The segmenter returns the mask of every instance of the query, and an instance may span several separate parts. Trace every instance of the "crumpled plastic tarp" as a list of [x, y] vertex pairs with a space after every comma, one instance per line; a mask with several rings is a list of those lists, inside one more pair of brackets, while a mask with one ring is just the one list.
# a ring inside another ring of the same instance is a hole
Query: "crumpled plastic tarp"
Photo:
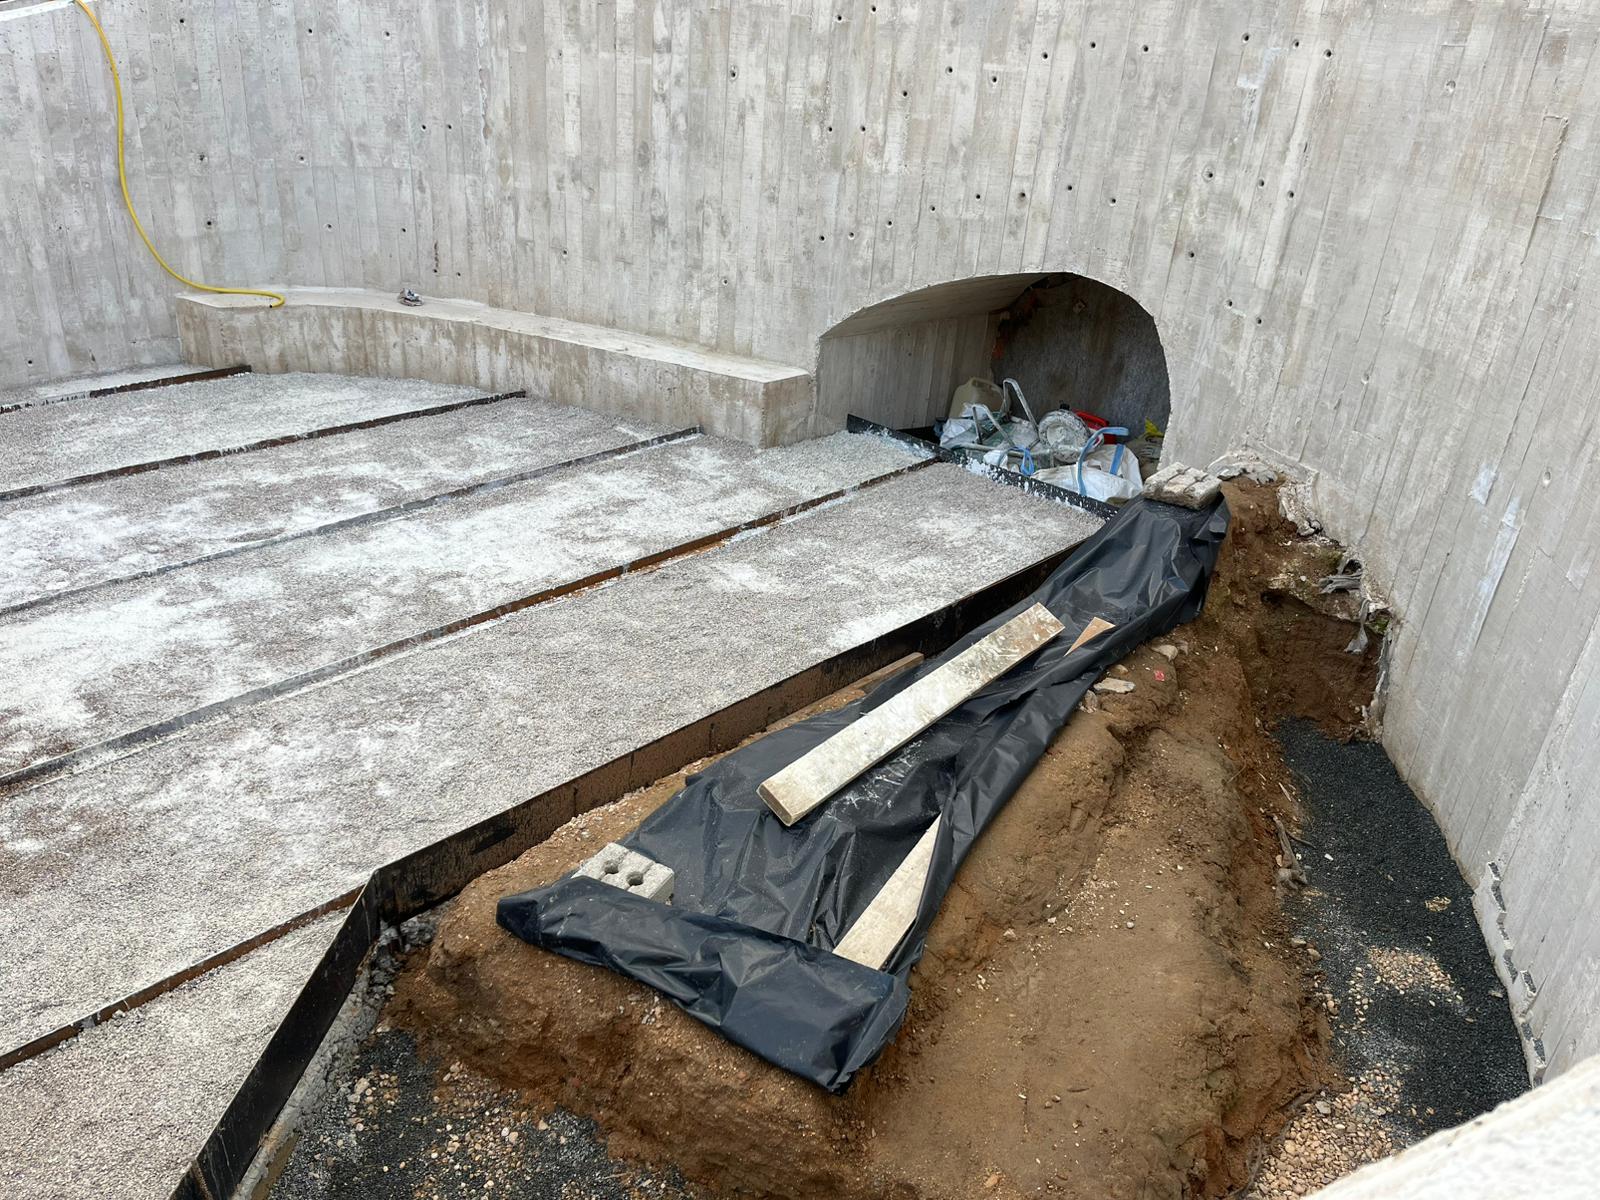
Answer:
[[[619, 972], [649, 985], [739, 1045], [837, 1094], [892, 1041], [907, 1009], [907, 974], [922, 955], [926, 934], [965, 854], [1024, 779], [1093, 683], [1134, 647], [1198, 615], [1229, 520], [1221, 500], [1197, 512], [1145, 500], [1136, 500], [1076, 549], [1033, 595], [960, 639], [942, 655], [890, 680], [860, 701], [784, 728], [726, 755], [697, 776], [622, 842], [677, 872], [672, 905], [658, 904], [590, 879], [572, 877], [498, 902], [502, 927], [536, 946]], [[792, 827], [785, 827], [760, 799], [756, 787], [772, 774], [1036, 602], [1047, 606], [1067, 628], [1043, 650], [982, 690]], [[936, 817], [943, 820], [915, 924], [880, 972], [830, 952]], [[1116, 627], [1073, 652], [1071, 642], [1097, 616]]]

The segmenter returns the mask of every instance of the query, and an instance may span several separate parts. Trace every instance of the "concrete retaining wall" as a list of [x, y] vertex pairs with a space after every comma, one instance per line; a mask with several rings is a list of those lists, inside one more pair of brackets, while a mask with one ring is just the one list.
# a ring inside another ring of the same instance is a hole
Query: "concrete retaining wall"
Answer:
[[[128, 68], [134, 189], [176, 265], [212, 280], [420, 291], [648, 334], [810, 370], [825, 332], [862, 309], [933, 284], [1003, 274], [1075, 271], [1123, 289], [1156, 319], [1171, 379], [1173, 452], [1198, 462], [1241, 442], [1307, 465], [1327, 524], [1391, 587], [1402, 620], [1393, 647], [1387, 743], [1402, 772], [1434, 809], [1468, 877], [1491, 881], [1486, 930], [1538, 990], [1525, 1015], [1557, 1069], [1600, 1047], [1600, 924], [1594, 921], [1600, 805], [1593, 782], [1596, 642], [1597, 408], [1600, 215], [1593, 164], [1600, 127], [1599, 13], [1580, 1], [1456, 4], [1306, 0], [1218, 4], [978, 4], [521, 2], [106, 0], [98, 6]], [[176, 352], [172, 289], [132, 240], [115, 200], [108, 93], [91, 32], [73, 8], [0, 9], [0, 297], [0, 385], [150, 361]]]

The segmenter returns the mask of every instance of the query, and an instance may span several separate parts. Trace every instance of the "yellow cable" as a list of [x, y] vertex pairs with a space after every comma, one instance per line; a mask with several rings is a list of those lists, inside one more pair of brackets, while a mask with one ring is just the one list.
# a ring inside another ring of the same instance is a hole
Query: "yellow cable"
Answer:
[[188, 287], [212, 293], [262, 296], [271, 299], [273, 309], [286, 303], [283, 295], [266, 290], [212, 286], [189, 279], [173, 269], [156, 249], [138, 217], [130, 194], [125, 163], [125, 120], [123, 96], [119, 73], [110, 43], [100, 23], [83, 0], [73, 1], [89, 20], [98, 36], [109, 68], [113, 85], [116, 107], [118, 173], [124, 204], [136, 230], [148, 251], [167, 274]]

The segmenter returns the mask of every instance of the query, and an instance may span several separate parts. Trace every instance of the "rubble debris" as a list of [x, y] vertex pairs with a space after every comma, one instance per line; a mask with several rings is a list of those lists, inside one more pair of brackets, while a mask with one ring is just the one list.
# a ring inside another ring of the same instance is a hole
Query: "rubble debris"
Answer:
[[1281, 515], [1293, 524], [1300, 538], [1310, 537], [1322, 531], [1323, 525], [1313, 512], [1313, 483], [1309, 480], [1285, 482], [1278, 490], [1278, 502]]
[[1113, 678], [1105, 678], [1093, 684], [1093, 691], [1105, 694], [1127, 694], [1135, 690], [1135, 684], [1128, 680]]
[[1174, 463], [1154, 474], [1145, 484], [1143, 494], [1151, 499], [1192, 509], [1199, 509], [1210, 503], [1219, 494], [1221, 484], [1217, 478], [1198, 468], [1189, 467], [1181, 463]]
[[1319, 582], [1319, 589], [1322, 594], [1331, 594], [1337, 592], [1350, 592], [1359, 590], [1362, 582], [1362, 576], [1359, 571], [1354, 573], [1340, 574], [1331, 574], [1323, 577]]
[[1228, 481], [1242, 477], [1262, 485], [1269, 485], [1277, 481], [1279, 474], [1266, 460], [1250, 452], [1240, 451], [1225, 455], [1214, 461], [1209, 469], [1219, 480]]
[[[1273, 813], [1272, 819], [1281, 849], [1277, 874], [1279, 883], [1293, 883], [1302, 887], [1307, 886], [1308, 880], [1301, 862], [1285, 826], [1281, 818]], [[1296, 939], [1291, 939], [1292, 945]]]

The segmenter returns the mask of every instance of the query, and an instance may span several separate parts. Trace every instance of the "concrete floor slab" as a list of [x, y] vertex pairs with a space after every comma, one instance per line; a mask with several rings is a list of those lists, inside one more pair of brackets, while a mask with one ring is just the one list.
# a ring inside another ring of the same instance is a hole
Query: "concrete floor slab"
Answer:
[[352, 670], [364, 655], [546, 590], [907, 467], [921, 459], [907, 447], [887, 439], [841, 433], [820, 441], [764, 452], [724, 440], [694, 439], [504, 487], [392, 520], [285, 543], [0, 617], [0, 674], [14, 682], [0, 699], [0, 774], [64, 753], [171, 721], [208, 705], [250, 703], [253, 692], [344, 661]]
[[108, 389], [135, 386], [155, 381], [189, 374], [206, 373], [211, 369], [180, 362], [67, 378], [36, 385], [0, 390], [0, 415], [12, 410], [52, 404], [87, 396], [91, 393]]
[[451, 489], [574, 458], [666, 433], [666, 428], [642, 421], [612, 419], [542, 399], [514, 399], [239, 455], [174, 466], [126, 478], [114, 478], [0, 503], [0, 610], [37, 598], [173, 566], [199, 557], [297, 533]]
[[[19, 1045], [340, 894], [382, 863], [577, 775], [838, 652], [934, 610], [1086, 536], [1098, 523], [1077, 511], [1038, 501], [940, 464], [711, 551], [518, 613], [321, 686], [258, 706], [85, 772], [11, 794], [0, 818], [0, 1044]], [[115, 916], [85, 922], [85, 897], [94, 897]]]
[[6, 449], [0, 459], [0, 494], [186, 454], [239, 447], [263, 439], [286, 436], [464, 401], [482, 393], [470, 388], [401, 380], [381, 380], [310, 374], [277, 376], [245, 374], [222, 379], [104, 397], [90, 402], [48, 405], [6, 414], [0, 432]]
[[165, 1200], [194, 1159], [333, 937], [344, 914], [333, 914], [296, 930], [254, 952], [0, 1074], [0, 1193], [30, 1200]]

